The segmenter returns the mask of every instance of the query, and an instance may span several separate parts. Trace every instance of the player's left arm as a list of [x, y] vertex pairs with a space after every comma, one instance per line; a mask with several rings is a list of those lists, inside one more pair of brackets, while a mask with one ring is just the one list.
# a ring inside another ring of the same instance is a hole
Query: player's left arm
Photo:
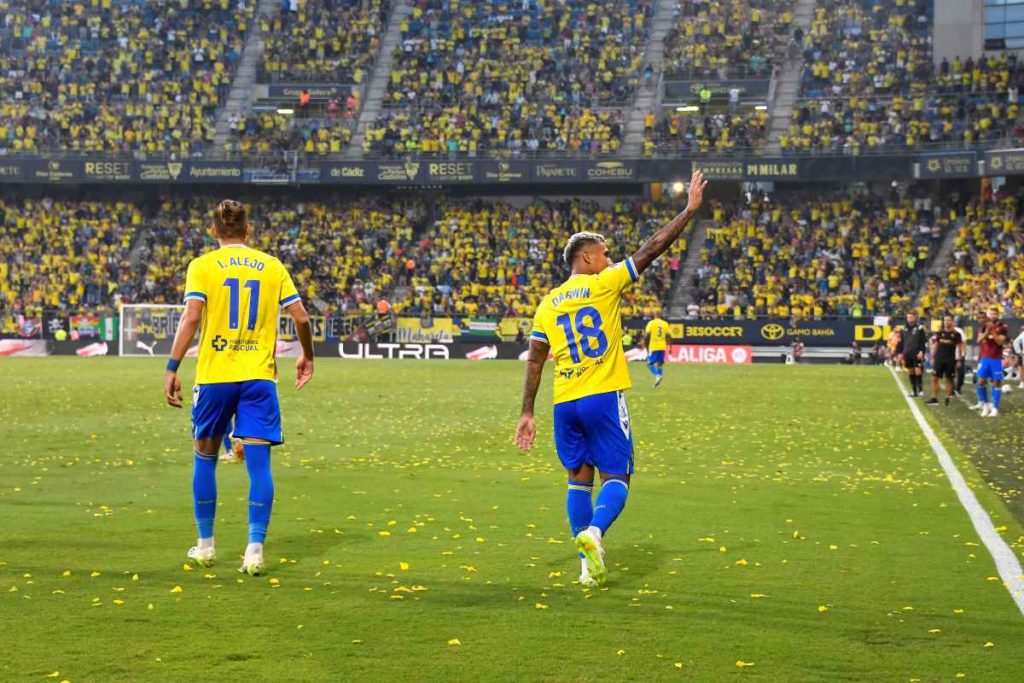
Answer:
[[177, 373], [177, 369], [188, 350], [189, 345], [193, 339], [202, 321], [205, 302], [197, 298], [190, 298], [185, 303], [185, 310], [180, 319], [174, 338], [165, 376], [165, 397], [169, 406], [181, 408], [183, 399], [180, 379]]
[[688, 200], [686, 208], [672, 220], [661, 227], [650, 237], [631, 258], [637, 274], [644, 272], [651, 263], [669, 248], [687, 226], [703, 202], [703, 193], [707, 183], [701, 170], [695, 170], [692, 175], [688, 192]]
[[536, 426], [534, 416], [534, 405], [542, 374], [543, 368], [550, 350], [549, 344], [536, 338], [531, 338], [528, 353], [522, 400], [521, 415], [515, 433], [515, 444], [524, 451], [530, 451], [536, 435]]

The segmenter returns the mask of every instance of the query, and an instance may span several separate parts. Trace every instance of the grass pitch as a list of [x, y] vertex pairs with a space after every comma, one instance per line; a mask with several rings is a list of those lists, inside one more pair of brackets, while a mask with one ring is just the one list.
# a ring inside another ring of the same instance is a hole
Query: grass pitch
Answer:
[[[218, 565], [209, 571], [185, 568], [185, 552], [193, 541], [189, 415], [161, 404], [162, 360], [49, 358], [8, 360], [0, 364], [0, 434], [0, 680], [136, 681], [143, 680], [508, 680], [1021, 681], [1024, 621], [887, 372], [878, 368], [756, 366], [667, 368], [665, 385], [655, 392], [643, 367], [635, 366], [631, 404], [638, 468], [627, 509], [607, 538], [610, 584], [604, 590], [582, 591], [564, 512], [565, 479], [551, 447], [550, 366], [541, 389], [539, 447], [526, 456], [512, 446], [523, 366], [517, 362], [318, 361], [315, 380], [301, 392], [281, 387], [287, 444], [274, 452], [277, 497], [267, 547], [269, 576], [252, 579], [235, 573], [245, 542], [247, 480], [243, 465], [219, 466]], [[1011, 470], [1024, 395], [1011, 395], [998, 425], [983, 428], [962, 403], [930, 417], [1004, 537], [1021, 553], [1023, 529], [1009, 511], [1021, 507]], [[964, 456], [977, 445], [979, 470]], [[1007, 474], [985, 483], [978, 471]]]

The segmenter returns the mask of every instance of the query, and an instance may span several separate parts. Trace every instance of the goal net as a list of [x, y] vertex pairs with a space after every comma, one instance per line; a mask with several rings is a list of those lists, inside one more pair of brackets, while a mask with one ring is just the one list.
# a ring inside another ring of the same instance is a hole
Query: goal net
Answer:
[[126, 304], [121, 307], [120, 319], [119, 351], [121, 356], [165, 356], [170, 352], [175, 332], [184, 309], [184, 305]]

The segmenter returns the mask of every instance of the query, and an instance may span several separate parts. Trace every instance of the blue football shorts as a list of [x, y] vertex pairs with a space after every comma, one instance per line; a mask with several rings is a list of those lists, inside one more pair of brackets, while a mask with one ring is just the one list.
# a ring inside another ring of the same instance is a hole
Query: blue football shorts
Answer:
[[974, 376], [979, 379], [992, 380], [1004, 380], [1004, 372], [1002, 359], [986, 358], [981, 358]]
[[229, 428], [232, 418], [235, 419], [233, 437], [265, 440], [274, 445], [283, 444], [280, 409], [275, 382], [271, 380], [249, 380], [247, 381], [196, 385], [193, 389], [192, 419], [193, 423], [193, 438], [198, 439], [223, 436]]
[[625, 395], [621, 390], [587, 396], [576, 400], [559, 403], [554, 406], [554, 436], [557, 453], [564, 467], [569, 470], [574, 470], [585, 464], [595, 467], [602, 473], [616, 475], [632, 474], [634, 470], [634, 447]]
[[647, 362], [652, 365], [657, 364], [663, 364], [665, 361], [665, 353], [664, 349], [659, 351], [650, 351], [648, 354]]

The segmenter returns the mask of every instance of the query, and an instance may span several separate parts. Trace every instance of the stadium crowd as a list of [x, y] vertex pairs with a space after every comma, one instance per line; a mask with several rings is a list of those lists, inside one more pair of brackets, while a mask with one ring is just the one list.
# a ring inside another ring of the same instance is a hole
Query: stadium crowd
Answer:
[[[405, 272], [405, 256], [416, 247], [411, 240], [422, 209], [418, 202], [405, 200], [301, 201], [262, 199], [250, 204], [250, 220], [253, 227], [252, 246], [273, 253], [288, 267], [312, 309], [322, 314], [354, 312], [371, 313], [380, 298], [391, 296], [397, 279]], [[155, 303], [177, 303], [181, 296], [185, 268], [191, 257], [215, 245], [208, 233], [212, 201], [208, 198], [166, 200], [152, 223], [151, 238], [144, 247], [143, 259], [148, 265], [140, 291], [142, 300]]]
[[[604, 233], [616, 261], [627, 256], [656, 228], [676, 215], [671, 206], [638, 200], [619, 199], [606, 206], [583, 200], [535, 201], [524, 207], [493, 201], [449, 201], [438, 210], [439, 214], [421, 242], [422, 250], [409, 264], [409, 294], [403, 310], [410, 314], [516, 316], [531, 316], [543, 296], [569, 274], [560, 256], [568, 235], [582, 230]], [[684, 234], [667, 255], [650, 266], [639, 287], [627, 291], [623, 300], [623, 316], [651, 316], [659, 311], [678, 272], [687, 242]]]
[[264, 39], [264, 51], [260, 74], [261, 80], [273, 81], [344, 83], [363, 84], [378, 52], [391, 7], [389, 0], [372, 0], [365, 2], [354, 0], [303, 0], [296, 2], [282, 2], [276, 14], [260, 16], [260, 23]]
[[244, 116], [232, 115], [229, 119], [231, 134], [225, 145], [225, 155], [229, 158], [237, 155], [264, 154], [297, 151], [310, 155], [324, 156], [339, 153], [352, 139], [354, 122], [351, 116], [338, 117], [336, 113], [322, 118], [318, 117], [300, 118], [279, 114], [275, 111], [265, 111]]
[[1001, 54], [977, 58], [946, 60], [936, 67], [932, 64], [931, 36], [931, 3], [926, 0], [897, 0], [893, 4], [868, 0], [819, 0], [810, 31], [802, 38], [804, 66], [801, 78], [801, 98], [794, 109], [789, 130], [779, 138], [782, 152], [822, 152], [854, 154], [875, 150], [913, 149], [926, 145], [969, 146], [1024, 135], [1019, 123], [1019, 89], [1024, 77], [1014, 55]]
[[45, 0], [2, 0], [0, 11], [0, 153], [54, 150], [95, 151], [188, 157], [203, 154], [213, 140], [216, 110], [226, 93], [254, 15], [255, 0], [196, 0], [176, 3], [107, 1], [100, 3], [64, 3]]
[[885, 199], [876, 195], [839, 195], [824, 199], [809, 195], [778, 203], [754, 195], [746, 206], [711, 204], [712, 223], [701, 248], [701, 264], [694, 277], [690, 314], [737, 317], [761, 315], [817, 317], [833, 315], [865, 316], [896, 313], [906, 307], [916, 293], [921, 270], [950, 220], [951, 214], [936, 204], [908, 199]]
[[791, 40], [793, 17], [793, 0], [680, 0], [675, 5], [675, 24], [665, 39], [664, 68], [667, 77], [694, 79], [725, 79], [731, 76], [770, 75], [773, 65], [784, 53]]
[[653, 112], [645, 114], [644, 156], [667, 152], [727, 154], [731, 152], [756, 150], [766, 141], [770, 116], [766, 110], [753, 110], [748, 112], [722, 112], [689, 116], [675, 111], [657, 120]]
[[136, 232], [143, 223], [143, 213], [138, 206], [127, 202], [95, 201], [65, 201], [49, 199], [18, 198], [0, 200], [0, 311], [24, 315], [39, 316], [44, 309], [111, 311], [123, 300], [132, 300], [134, 273], [128, 258]]
[[491, 0], [466, 5], [455, 0], [419, 0], [403, 24], [385, 101], [386, 110], [367, 131], [367, 151], [391, 154], [448, 151], [519, 153], [544, 150], [614, 152], [621, 137], [621, 112], [598, 109], [628, 104], [645, 76], [644, 52], [654, 3], [650, 0], [570, 0], [558, 3], [507, 3]]
[[985, 202], [973, 202], [966, 207], [964, 218], [955, 237], [952, 260], [943, 276], [930, 278], [921, 300], [922, 308], [935, 315], [946, 312], [972, 319], [993, 305], [1008, 313], [1024, 314], [1024, 231], [1021, 227], [1021, 205], [1017, 197], [997, 194]]

